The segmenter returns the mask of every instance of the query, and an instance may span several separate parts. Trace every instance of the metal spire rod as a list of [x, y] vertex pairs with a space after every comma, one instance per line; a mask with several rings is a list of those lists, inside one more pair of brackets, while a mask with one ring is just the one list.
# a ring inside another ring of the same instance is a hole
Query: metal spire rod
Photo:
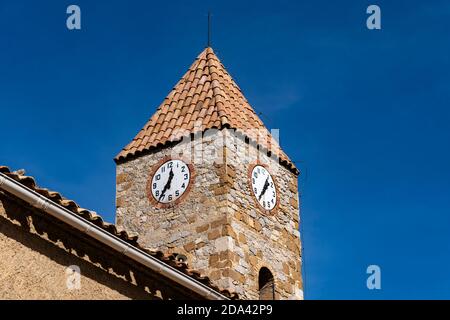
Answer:
[[210, 47], [211, 45], [211, 14], [209, 10], [208, 13], [208, 32], [207, 47]]

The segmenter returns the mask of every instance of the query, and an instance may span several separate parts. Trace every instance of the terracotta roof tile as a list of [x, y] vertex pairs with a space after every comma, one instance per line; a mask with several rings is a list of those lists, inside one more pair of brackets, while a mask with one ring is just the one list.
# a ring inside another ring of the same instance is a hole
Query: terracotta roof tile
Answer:
[[65, 199], [61, 194], [38, 186], [33, 177], [27, 176], [17, 172], [13, 172], [6, 166], [0, 166], [0, 172], [47, 198], [53, 202], [60, 205], [72, 212], [93, 223], [106, 231], [152, 256], [177, 269], [187, 275], [199, 281], [213, 289], [232, 299], [238, 299], [238, 295], [235, 293], [231, 293], [227, 290], [223, 290], [214, 285], [208, 277], [202, 275], [197, 271], [190, 269], [188, 264], [177, 261], [175, 254], [166, 254], [161, 251], [152, 250], [141, 246], [137, 235], [128, 233], [126, 230], [120, 229], [115, 225], [104, 221], [102, 217], [95, 212], [80, 207], [77, 203], [72, 200]]
[[280, 163], [298, 175], [298, 170], [294, 164], [282, 150], [277, 143], [267, 143], [266, 140], [271, 141], [271, 135], [242, 93], [239, 87], [226, 70], [212, 49], [208, 47], [199, 55], [183, 77], [178, 82], [159, 107], [155, 113], [134, 139], [116, 156], [115, 161], [121, 161], [134, 156], [139, 156], [141, 152], [163, 145], [176, 139], [180, 140], [182, 137], [176, 127], [180, 127], [192, 133], [197, 120], [203, 124], [203, 131], [215, 127], [221, 129], [227, 127], [234, 129], [250, 139], [255, 139], [255, 135], [250, 132], [256, 129], [265, 130], [266, 139], [257, 142], [265, 149], [271, 148], [272, 153], [279, 156]]

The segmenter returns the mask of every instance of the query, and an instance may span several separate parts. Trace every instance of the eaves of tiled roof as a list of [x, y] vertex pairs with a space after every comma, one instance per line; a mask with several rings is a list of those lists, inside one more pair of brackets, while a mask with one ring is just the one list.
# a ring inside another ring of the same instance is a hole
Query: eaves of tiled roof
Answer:
[[177, 260], [174, 254], [167, 255], [161, 251], [157, 251], [142, 247], [138, 242], [138, 236], [130, 234], [124, 230], [119, 230], [116, 225], [105, 222], [101, 216], [92, 211], [79, 207], [77, 203], [71, 200], [65, 199], [61, 194], [38, 186], [33, 177], [27, 176], [17, 172], [13, 172], [6, 166], [0, 166], [0, 173], [4, 174], [48, 199], [76, 214], [118, 238], [128, 243], [152, 256], [183, 273], [187, 276], [192, 278], [198, 281], [231, 299], [237, 299], [238, 297], [236, 293], [231, 293], [227, 290], [223, 290], [214, 285], [208, 277], [202, 275], [197, 271], [190, 269], [187, 264]]
[[[206, 47], [200, 54], [185, 74], [175, 86], [154, 114], [133, 140], [115, 157], [116, 162], [124, 161], [130, 158], [139, 156], [152, 149], [164, 146], [172, 142], [180, 141], [187, 133], [192, 134], [214, 128], [220, 129], [227, 128], [235, 129], [239, 133], [257, 143], [261, 149], [274, 155], [279, 159], [280, 163], [296, 174], [300, 173], [294, 164], [278, 145], [248, 102], [235, 82], [217, 57], [212, 48]], [[263, 131], [262, 139], [257, 133]]]

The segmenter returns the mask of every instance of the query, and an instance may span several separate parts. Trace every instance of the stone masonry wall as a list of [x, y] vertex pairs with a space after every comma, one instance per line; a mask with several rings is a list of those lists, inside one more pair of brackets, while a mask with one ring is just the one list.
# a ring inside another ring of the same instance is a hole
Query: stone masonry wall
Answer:
[[[258, 152], [241, 138], [234, 137], [227, 129], [210, 134], [211, 141], [202, 140], [208, 151], [199, 152], [201, 141], [194, 140], [190, 149], [179, 145], [168, 147], [117, 165], [117, 201], [116, 223], [128, 231], [137, 232], [143, 245], [151, 248], [187, 254], [189, 266], [208, 276], [219, 286], [237, 293], [244, 299], [258, 299], [258, 274], [261, 267], [267, 267], [275, 277], [276, 299], [302, 299], [301, 265], [300, 261], [299, 208], [296, 176], [273, 160]], [[195, 179], [188, 195], [178, 204], [172, 208], [160, 209], [153, 206], [147, 198], [146, 187], [152, 169], [163, 157], [174, 155], [194, 160]], [[261, 212], [251, 193], [248, 177], [249, 164], [241, 156], [248, 152], [259, 155], [262, 162], [267, 162], [278, 187], [278, 197], [280, 204], [275, 214], [267, 215]], [[220, 143], [216, 145], [214, 141], [226, 141], [226, 147]]]
[[[225, 250], [228, 246], [227, 239], [223, 237], [227, 232], [226, 228], [227, 210], [227, 197], [219, 167], [213, 163], [202, 161], [202, 155], [197, 155], [195, 142], [193, 147], [187, 150], [180, 145], [166, 148], [121, 164], [117, 164], [116, 219], [116, 224], [124, 229], [138, 234], [140, 243], [146, 247], [170, 253], [176, 252], [187, 255], [190, 267], [215, 280], [218, 286], [225, 289], [228, 285], [227, 279], [219, 279], [222, 277], [210, 266], [210, 257], [216, 252]], [[149, 202], [146, 188], [152, 168], [165, 157], [175, 154], [183, 158], [197, 158], [192, 175], [194, 180], [189, 192], [179, 204], [172, 208], [157, 208]], [[221, 150], [215, 156], [221, 157]], [[224, 268], [228, 262], [222, 262]]]
[[245, 298], [254, 299], [258, 298], [258, 275], [261, 267], [267, 267], [274, 276], [276, 299], [303, 299], [303, 287], [301, 275], [301, 249], [299, 227], [299, 210], [297, 176], [279, 164], [277, 160], [268, 157], [262, 152], [258, 153], [259, 157], [258, 161], [266, 165], [274, 178], [277, 189], [279, 205], [275, 212], [267, 214], [263, 212], [257, 204], [249, 185], [248, 173], [251, 163], [242, 163], [242, 155], [255, 152], [254, 147], [246, 143], [240, 138], [227, 134], [227, 167], [232, 169], [234, 178], [233, 186], [228, 194], [230, 228], [229, 239], [231, 245], [228, 253], [232, 258], [230, 272], [233, 280], [231, 290], [242, 291]]

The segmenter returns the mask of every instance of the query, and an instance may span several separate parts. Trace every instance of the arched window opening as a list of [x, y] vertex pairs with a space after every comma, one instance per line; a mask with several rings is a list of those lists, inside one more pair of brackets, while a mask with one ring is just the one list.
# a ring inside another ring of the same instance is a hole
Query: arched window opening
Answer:
[[260, 269], [259, 274], [258, 283], [259, 281], [259, 299], [262, 300], [275, 300], [275, 287], [274, 278], [272, 274], [268, 268], [264, 267]]

